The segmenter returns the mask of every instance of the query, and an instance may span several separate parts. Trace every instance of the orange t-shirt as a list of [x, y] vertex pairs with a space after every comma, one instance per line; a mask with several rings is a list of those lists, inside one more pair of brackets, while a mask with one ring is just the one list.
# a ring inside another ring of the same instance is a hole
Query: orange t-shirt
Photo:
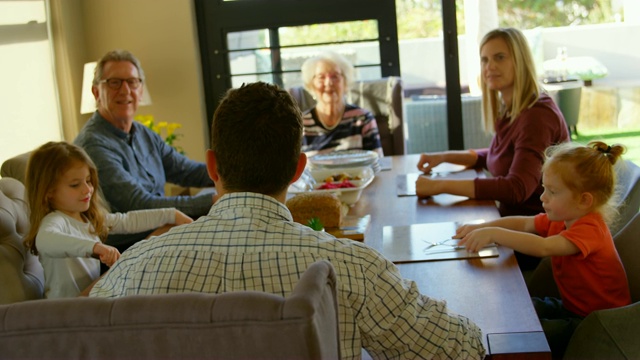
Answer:
[[595, 213], [591, 213], [577, 220], [569, 229], [565, 229], [565, 222], [549, 220], [546, 213], [535, 216], [535, 225], [537, 233], [541, 236], [546, 237], [558, 234], [570, 241], [580, 249], [579, 253], [566, 256], [552, 256], [552, 265], [554, 277], [561, 294], [564, 307], [568, 310], [580, 316], [585, 316], [596, 310], [612, 308], [623, 306], [630, 304], [631, 300], [628, 282], [625, 271], [614, 244], [609, 230], [601, 215]]

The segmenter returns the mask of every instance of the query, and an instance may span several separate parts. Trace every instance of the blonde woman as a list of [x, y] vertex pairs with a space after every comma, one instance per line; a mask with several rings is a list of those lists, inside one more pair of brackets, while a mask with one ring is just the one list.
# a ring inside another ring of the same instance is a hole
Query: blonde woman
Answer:
[[501, 215], [534, 215], [543, 211], [540, 196], [543, 191], [541, 183], [544, 150], [549, 146], [571, 140], [561, 111], [549, 96], [542, 92], [536, 78], [536, 72], [531, 53], [525, 37], [519, 30], [512, 28], [498, 28], [485, 35], [480, 44], [482, 101], [483, 117], [485, 130], [495, 135], [488, 149], [453, 151], [422, 154], [417, 165], [419, 170], [429, 173], [433, 167], [445, 162], [486, 169], [493, 175], [489, 178], [465, 180], [434, 179], [420, 176], [416, 184], [417, 195], [423, 197], [444, 193], [459, 195], [471, 198], [498, 201]]

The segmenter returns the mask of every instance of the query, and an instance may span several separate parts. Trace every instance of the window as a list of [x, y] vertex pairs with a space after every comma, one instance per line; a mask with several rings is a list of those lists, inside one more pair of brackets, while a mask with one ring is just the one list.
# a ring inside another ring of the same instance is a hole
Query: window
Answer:
[[[400, 72], [394, 0], [377, 0], [374, 7], [369, 0], [307, 0], [303, 1], [275, 0], [216, 1], [206, 0], [196, 0], [196, 11], [208, 118], [211, 118], [219, 100], [229, 88], [238, 86], [244, 82], [262, 80], [278, 84], [285, 87], [300, 85], [299, 67], [303, 60], [321, 49], [329, 48], [349, 56], [354, 47], [375, 43], [375, 50], [364, 57], [352, 57], [360, 78], [377, 78], [387, 76], [399, 76]], [[309, 36], [302, 40], [287, 35], [294, 30], [309, 32]], [[335, 33], [336, 29], [352, 28], [357, 25], [358, 31]]]
[[60, 141], [62, 137], [53, 68], [51, 46], [48, 35], [45, 2], [41, 1], [0, 1], [0, 80], [0, 119], [2, 119], [3, 130], [0, 134], [0, 162], [11, 157], [31, 150], [47, 141]]
[[348, 22], [310, 25], [244, 31], [227, 33], [228, 59], [230, 65], [231, 87], [237, 87], [246, 82], [264, 81], [277, 84], [285, 88], [302, 85], [300, 74], [301, 65], [306, 59], [323, 50], [330, 50], [343, 54], [356, 68], [356, 78], [360, 80], [381, 78], [380, 53], [376, 20]]

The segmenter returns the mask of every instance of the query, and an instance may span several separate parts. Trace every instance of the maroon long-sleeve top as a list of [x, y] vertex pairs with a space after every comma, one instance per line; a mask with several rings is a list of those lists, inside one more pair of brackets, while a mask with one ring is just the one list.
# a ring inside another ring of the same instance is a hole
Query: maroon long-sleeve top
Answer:
[[570, 140], [570, 136], [561, 111], [549, 96], [541, 93], [540, 99], [530, 108], [523, 111], [513, 123], [509, 125], [509, 118], [505, 117], [499, 120], [496, 126], [496, 133], [488, 149], [477, 150], [478, 158], [476, 167], [487, 169], [493, 177], [474, 180], [476, 199], [499, 200], [499, 209], [502, 216], [517, 215], [534, 215], [544, 211], [540, 199], [543, 190], [541, 182], [542, 176], [541, 168], [544, 160], [544, 152], [547, 147]]

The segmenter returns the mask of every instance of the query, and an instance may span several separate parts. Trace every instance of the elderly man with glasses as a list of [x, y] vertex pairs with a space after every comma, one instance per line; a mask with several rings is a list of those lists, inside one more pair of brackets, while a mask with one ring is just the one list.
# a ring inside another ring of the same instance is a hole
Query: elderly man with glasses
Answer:
[[[98, 61], [94, 75], [92, 92], [96, 100], [97, 110], [88, 121], [74, 142], [85, 149], [97, 166], [102, 190], [112, 212], [126, 212], [131, 210], [174, 207], [192, 217], [198, 217], [207, 213], [213, 203], [212, 193], [193, 196], [165, 196], [164, 188], [166, 181], [183, 186], [209, 187], [214, 185], [208, 175], [205, 164], [190, 160], [165, 143], [158, 135], [142, 124], [133, 120], [143, 92], [144, 72], [137, 58], [127, 50], [115, 50], [107, 53]], [[106, 242], [118, 248], [121, 252], [137, 241], [156, 234], [150, 232], [137, 234], [112, 236]], [[164, 231], [159, 228], [156, 233]]]

